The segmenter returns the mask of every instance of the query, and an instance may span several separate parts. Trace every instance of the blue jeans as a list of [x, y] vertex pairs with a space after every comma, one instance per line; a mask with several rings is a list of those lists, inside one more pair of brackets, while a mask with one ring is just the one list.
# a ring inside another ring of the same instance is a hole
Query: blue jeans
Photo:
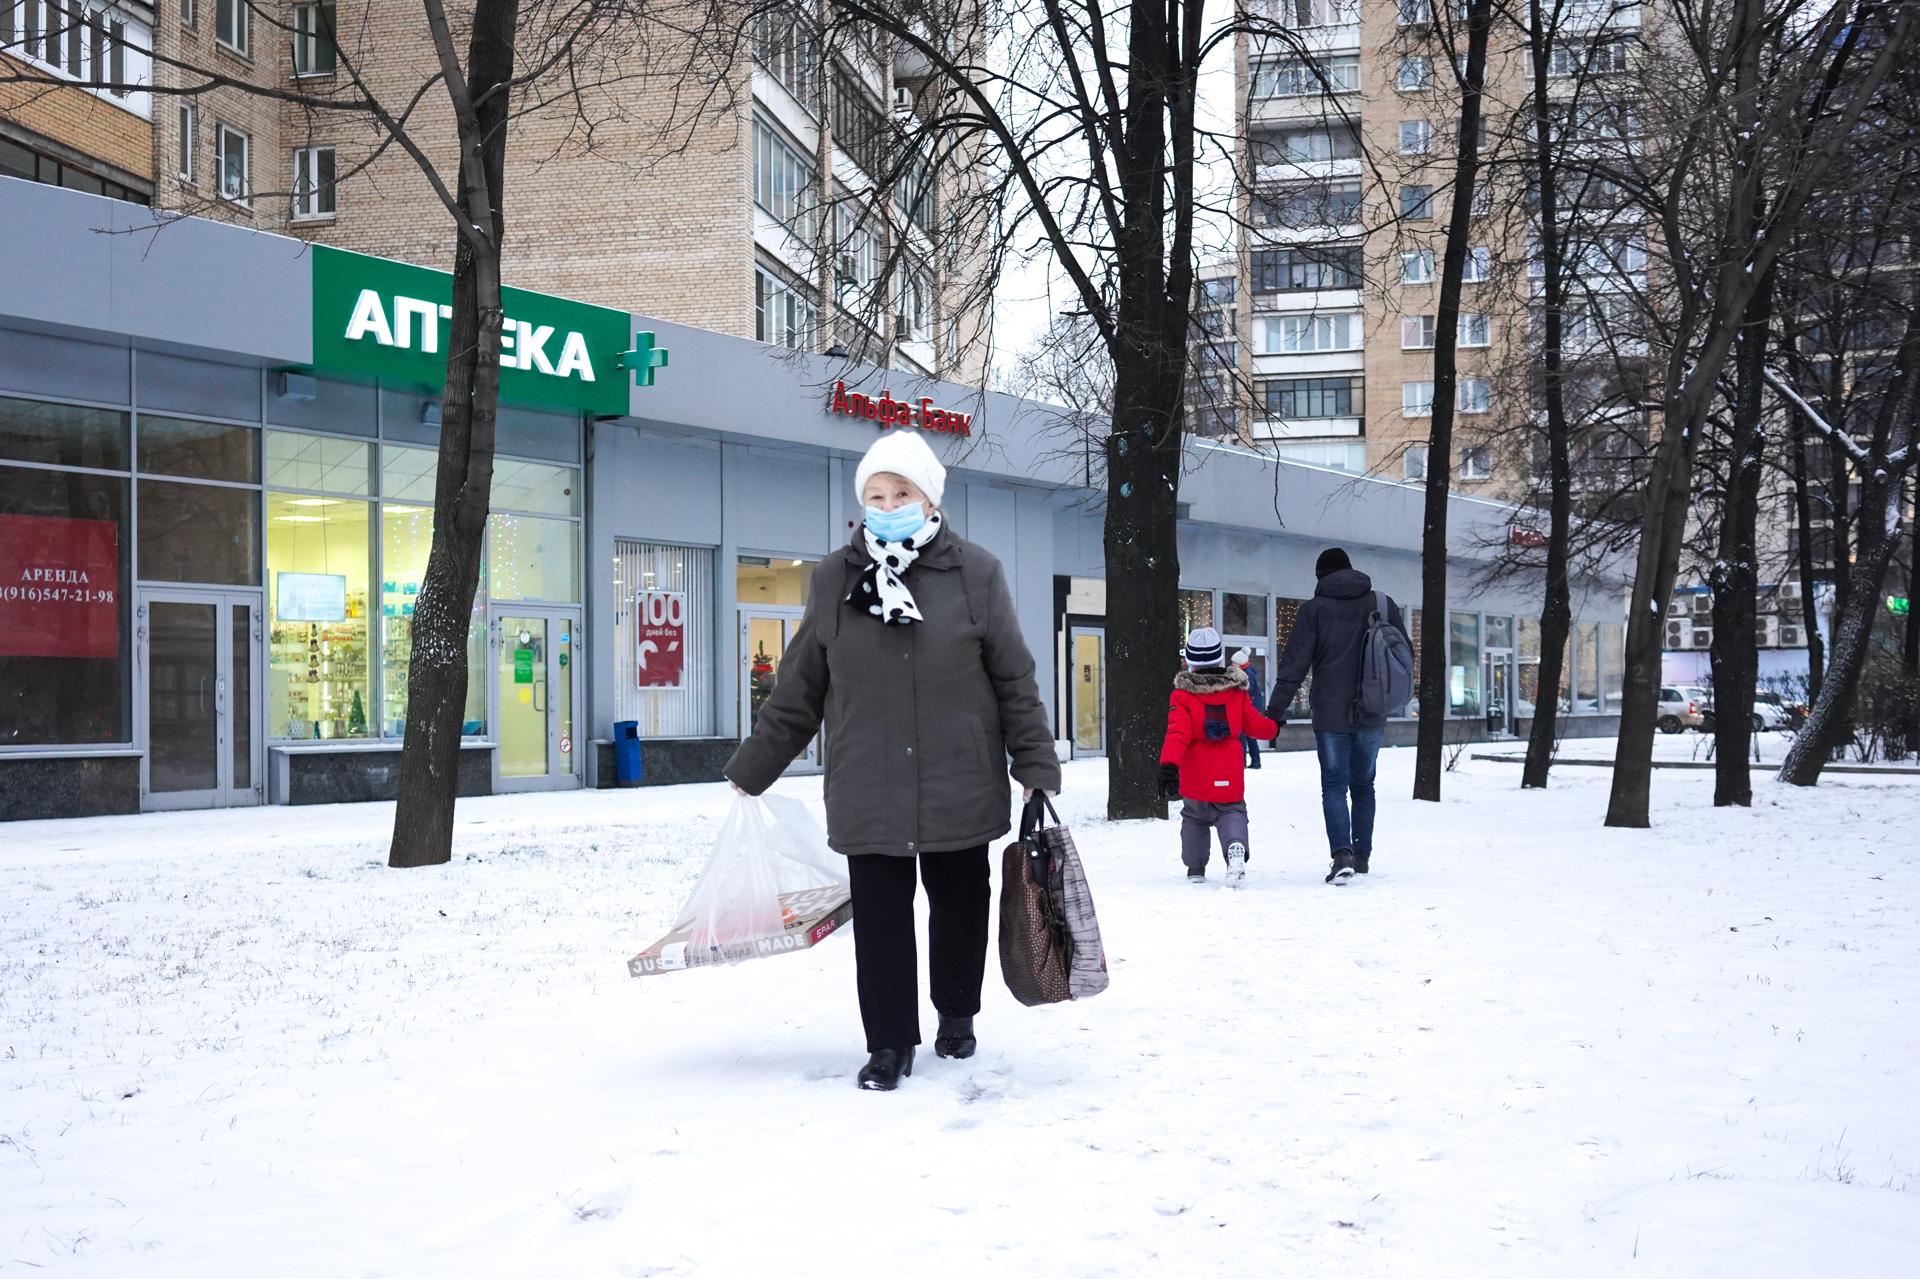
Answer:
[[[1377, 757], [1384, 735], [1383, 727], [1345, 732], [1314, 732], [1320, 769], [1324, 819], [1331, 852], [1347, 849], [1362, 855], [1370, 855], [1376, 806], [1375, 779]], [[1349, 815], [1349, 792], [1351, 796], [1351, 811]]]

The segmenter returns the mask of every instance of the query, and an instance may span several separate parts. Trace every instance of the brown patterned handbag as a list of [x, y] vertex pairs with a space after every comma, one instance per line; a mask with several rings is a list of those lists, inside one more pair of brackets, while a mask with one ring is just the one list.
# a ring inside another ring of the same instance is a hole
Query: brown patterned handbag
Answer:
[[1003, 851], [999, 946], [1003, 976], [1012, 995], [1024, 1005], [1031, 1006], [1085, 997], [1107, 988], [1107, 966], [1089, 887], [1070, 833], [1059, 821], [1043, 791], [1036, 793], [1023, 812], [1020, 837]]

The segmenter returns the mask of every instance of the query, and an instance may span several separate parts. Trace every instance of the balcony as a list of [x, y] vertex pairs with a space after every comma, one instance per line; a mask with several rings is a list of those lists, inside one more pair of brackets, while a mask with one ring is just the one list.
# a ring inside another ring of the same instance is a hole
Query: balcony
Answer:
[[1252, 432], [1256, 440], [1283, 440], [1360, 438], [1364, 435], [1363, 419], [1359, 417], [1300, 419], [1254, 418]]

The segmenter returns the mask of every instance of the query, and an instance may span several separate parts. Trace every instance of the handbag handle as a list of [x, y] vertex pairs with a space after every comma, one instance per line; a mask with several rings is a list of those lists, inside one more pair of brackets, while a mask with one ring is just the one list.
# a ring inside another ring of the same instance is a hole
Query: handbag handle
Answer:
[[1060, 820], [1044, 790], [1036, 788], [1031, 799], [1027, 801], [1023, 809], [1020, 830], [1020, 841], [1025, 843], [1051, 820], [1051, 825], [1060, 826]]

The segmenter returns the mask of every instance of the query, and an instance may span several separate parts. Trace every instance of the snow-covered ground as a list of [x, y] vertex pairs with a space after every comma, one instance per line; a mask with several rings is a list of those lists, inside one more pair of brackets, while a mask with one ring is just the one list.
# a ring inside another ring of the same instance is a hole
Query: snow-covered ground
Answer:
[[[1696, 762], [1711, 766], [1715, 741], [1713, 734], [1689, 730], [1674, 734], [1657, 733], [1654, 738], [1654, 758], [1656, 762]], [[1794, 743], [1793, 735], [1782, 731], [1767, 731], [1753, 734], [1748, 758], [1755, 759], [1755, 783], [1776, 772]], [[1591, 738], [1565, 738], [1560, 743], [1559, 758], [1575, 760], [1612, 760], [1616, 747], [1615, 736]], [[1527, 743], [1524, 739], [1486, 742], [1471, 747], [1472, 752], [1524, 758]], [[1920, 757], [1910, 756], [1897, 762], [1879, 756], [1872, 761], [1875, 768], [1905, 768], [1920, 773]], [[1859, 761], [1851, 753], [1843, 764], [1856, 767]]]
[[[1022, 1010], [990, 975], [979, 1057], [955, 1063], [924, 1054], [898, 1094], [859, 1093], [851, 1079], [862, 1058], [849, 939], [730, 969], [630, 980], [623, 961], [664, 930], [728, 804], [720, 786], [466, 801], [454, 865], [396, 873], [380, 866], [389, 805], [174, 815], [0, 826], [0, 1273], [104, 1276], [956, 1275], [1897, 1276], [1920, 1267], [1920, 849], [1912, 839], [1920, 789], [1900, 778], [1835, 778], [1808, 792], [1763, 783], [1752, 811], [1713, 811], [1710, 773], [1658, 773], [1652, 832], [1604, 831], [1605, 770], [1563, 769], [1548, 792], [1519, 793], [1513, 766], [1464, 760], [1438, 807], [1409, 802], [1411, 753], [1386, 752], [1377, 873], [1344, 889], [1327, 888], [1311, 757], [1273, 755], [1252, 781], [1254, 855], [1248, 892], [1184, 884], [1172, 824], [1105, 824], [1100, 763], [1072, 764], [1062, 805], [1089, 865], [1115, 972], [1111, 991], [1079, 1005]], [[782, 791], [817, 799], [818, 782], [793, 780]]]

